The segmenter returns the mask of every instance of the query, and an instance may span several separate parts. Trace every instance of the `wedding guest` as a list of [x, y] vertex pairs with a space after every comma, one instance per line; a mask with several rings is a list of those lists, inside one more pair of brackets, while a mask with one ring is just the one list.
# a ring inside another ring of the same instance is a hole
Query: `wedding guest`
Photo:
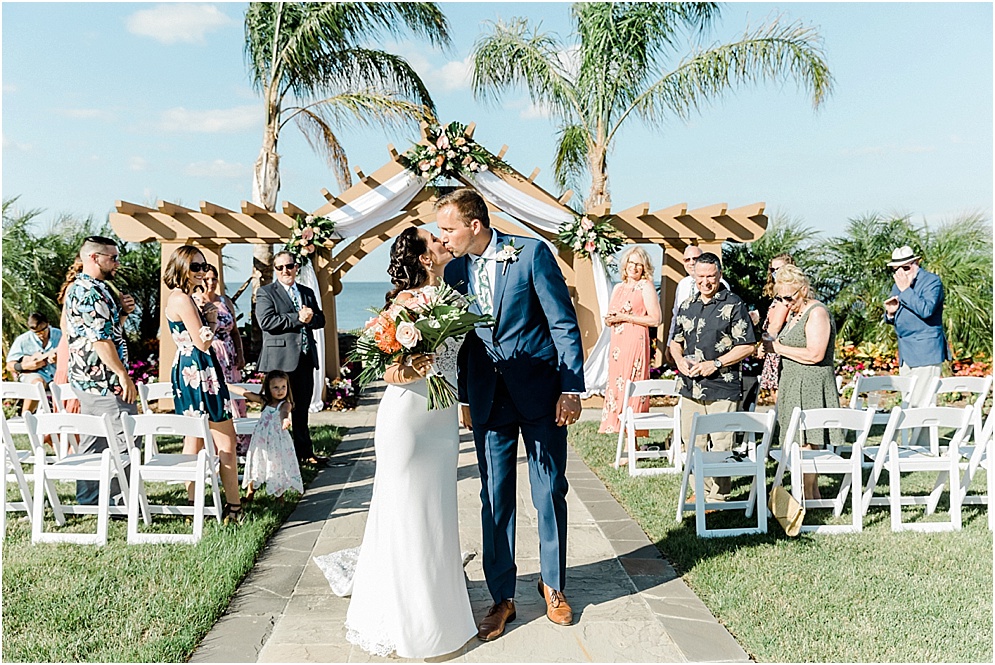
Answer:
[[910, 246], [905, 245], [892, 251], [892, 259], [887, 265], [893, 272], [894, 283], [889, 298], [884, 303], [886, 323], [894, 325], [897, 337], [900, 376], [917, 376], [916, 386], [910, 401], [912, 407], [932, 406], [928, 388], [932, 379], [940, 376], [943, 362], [952, 359], [943, 328], [944, 287], [939, 276], [924, 269], [920, 264], [920, 256], [916, 255]]
[[[240, 383], [245, 362], [242, 341], [235, 319], [236, 308], [232, 300], [227, 296], [218, 292], [219, 280], [218, 269], [210, 264], [203, 280], [204, 290], [204, 299], [214, 305], [217, 315], [214, 337], [211, 347], [221, 367], [222, 373], [227, 383]], [[237, 453], [242, 456], [247, 452], [251, 435], [237, 435]], [[241, 400], [233, 400], [234, 417], [246, 417], [246, 403]]]
[[[696, 245], [688, 245], [683, 251], [683, 264], [687, 275], [679, 281], [676, 289], [667, 341], [668, 346], [675, 333], [677, 316], [681, 305], [698, 292], [694, 275], [694, 268], [697, 261], [704, 251]], [[722, 279], [720, 284], [727, 289], [731, 288], [726, 280]]]
[[[763, 295], [769, 302], [767, 313], [762, 330], [773, 338], [778, 335], [785, 322], [788, 315], [788, 306], [775, 298], [775, 278], [781, 268], [787, 265], [795, 266], [795, 259], [789, 253], [781, 253], [771, 259], [769, 263], [766, 282], [763, 291]], [[781, 367], [780, 356], [775, 353], [767, 353], [765, 350], [760, 380], [760, 388], [776, 395]]]
[[[203, 299], [199, 307], [192, 296], [195, 287], [201, 287], [209, 266], [200, 250], [190, 245], [183, 245], [174, 251], [165, 268], [164, 281], [170, 292], [164, 309], [170, 332], [177, 348], [173, 361], [171, 378], [173, 387], [174, 408], [177, 414], [196, 416], [207, 415], [220, 462], [220, 478], [225, 491], [224, 522], [240, 522], [243, 516], [237, 475], [235, 441], [230, 394], [218, 361], [212, 352], [213, 328], [207, 321], [217, 321], [217, 311], [214, 304]], [[188, 437], [184, 439], [183, 454], [196, 454], [204, 444], [203, 439]], [[189, 500], [193, 501], [194, 483], [187, 483]]]
[[[46, 316], [39, 312], [32, 312], [27, 319], [28, 331], [18, 336], [11, 345], [7, 355], [7, 370], [16, 375], [19, 382], [30, 384], [40, 384], [45, 390], [55, 376], [57, 351], [62, 335], [60, 330], [51, 326]], [[33, 412], [38, 405], [38, 400], [23, 400], [22, 413]]]
[[[68, 325], [66, 319], [65, 301], [67, 292], [82, 269], [83, 264], [81, 259], [77, 256], [74, 262], [68, 269], [57, 298], [61, 313], [60, 326], [61, 330], [68, 330]], [[69, 383], [68, 368], [69, 356], [68, 335], [62, 335], [56, 351], [56, 369], [53, 382], [60, 385]], [[67, 413], [80, 413], [79, 401], [75, 399], [65, 400], [64, 408]]]
[[[604, 324], [611, 328], [610, 353], [608, 367], [608, 379], [599, 433], [615, 433], [619, 431], [626, 381], [640, 381], [649, 379], [650, 345], [649, 328], [660, 324], [661, 316], [659, 301], [653, 279], [653, 267], [647, 252], [641, 247], [634, 245], [623, 253], [620, 260], [621, 282], [614, 287]], [[644, 413], [649, 411], [649, 397], [633, 398], [632, 406], [635, 412]], [[647, 436], [648, 432], [640, 431], [637, 436]]]
[[[682, 304], [678, 314], [675, 334], [669, 348], [681, 374], [681, 428], [683, 440], [689, 442], [693, 414], [727, 413], [736, 411], [741, 397], [740, 361], [754, 353], [756, 340], [746, 304], [722, 284], [719, 256], [709, 252], [698, 257], [694, 269], [697, 293]], [[731, 479], [705, 477], [704, 482], [707, 502], [725, 501], [731, 488]], [[711, 434], [712, 451], [731, 450], [733, 442], [733, 433]], [[693, 443], [703, 450], [708, 450], [708, 444], [703, 436]]]
[[[107, 281], [114, 279], [120, 264], [118, 246], [114, 240], [99, 236], [89, 236], [80, 249], [82, 268], [65, 295], [64, 315], [67, 328], [69, 354], [68, 375], [70, 384], [79, 398], [80, 413], [90, 415], [110, 414], [114, 431], [114, 443], [124, 455], [127, 451], [121, 413], [137, 414], [136, 400], [137, 394], [136, 386], [128, 373], [128, 350], [123, 330], [123, 321], [135, 308], [135, 300], [127, 293], [118, 298], [113, 295]], [[98, 499], [99, 481], [80, 480], [76, 482], [77, 502], [83, 505], [95, 505]], [[111, 445], [104, 437], [82, 436], [76, 448], [76, 453], [97, 453]], [[111, 497], [121, 493], [115, 477], [111, 482]]]
[[309, 288], [297, 283], [298, 264], [293, 254], [282, 250], [273, 257], [276, 281], [258, 289], [255, 309], [256, 318], [263, 332], [263, 344], [258, 363], [258, 372], [277, 370], [286, 371], [290, 378], [290, 389], [295, 398], [292, 414], [292, 432], [299, 463], [320, 466], [327, 465], [327, 458], [315, 455], [308, 425], [310, 398], [314, 390], [314, 371], [319, 362], [313, 331], [324, 328], [325, 321], [314, 292]]
[[[775, 303], [785, 305], [789, 311], [786, 321], [777, 338], [765, 337], [766, 350], [780, 355], [782, 367], [777, 398], [778, 441], [783, 448], [793, 409], [840, 408], [834, 372], [835, 323], [829, 309], [814, 297], [809, 280], [801, 270], [793, 265], [785, 265], [778, 270], [775, 280]], [[838, 445], [843, 443], [842, 432], [837, 428], [805, 431], [802, 449], [812, 450], [823, 449], [827, 443]], [[804, 494], [807, 499], [821, 499], [817, 474], [804, 474]]]

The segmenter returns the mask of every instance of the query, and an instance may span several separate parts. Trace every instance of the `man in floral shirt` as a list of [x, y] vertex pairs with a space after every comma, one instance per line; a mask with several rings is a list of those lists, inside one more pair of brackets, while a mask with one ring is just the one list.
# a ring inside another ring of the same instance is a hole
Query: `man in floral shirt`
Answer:
[[[79, 397], [81, 413], [95, 415], [111, 414], [119, 450], [126, 451], [121, 413], [136, 414], [136, 386], [127, 372], [128, 352], [121, 323], [135, 308], [132, 296], [122, 295], [120, 303], [112, 294], [105, 281], [114, 277], [119, 266], [119, 252], [115, 241], [104, 237], [92, 236], [85, 240], [80, 252], [84, 267], [66, 293], [65, 306], [69, 352], [68, 369], [69, 381]], [[84, 506], [97, 503], [99, 485], [98, 481], [77, 481], [77, 501]], [[108, 442], [102, 437], [83, 436], [77, 447], [77, 453], [94, 453], [107, 449]], [[120, 490], [116, 478], [111, 484], [111, 496], [118, 494]]]
[[[725, 413], [736, 411], [742, 392], [740, 362], [752, 354], [757, 342], [746, 304], [721, 283], [720, 257], [706, 251], [696, 260], [694, 274], [698, 293], [683, 303], [678, 312], [674, 335], [669, 348], [681, 374], [682, 439], [689, 442], [693, 414]], [[707, 502], [725, 501], [728, 496], [732, 480], [727, 477], [716, 480], [710, 477], [704, 479]], [[733, 433], [711, 434], [712, 451], [732, 450]], [[708, 450], [707, 441], [700, 439], [694, 443], [702, 450]]]

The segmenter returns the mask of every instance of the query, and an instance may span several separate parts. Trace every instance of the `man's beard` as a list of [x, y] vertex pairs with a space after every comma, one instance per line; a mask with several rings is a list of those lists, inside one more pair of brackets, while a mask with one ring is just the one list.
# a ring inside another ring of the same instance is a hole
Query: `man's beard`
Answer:
[[101, 268], [100, 270], [101, 274], [101, 281], [105, 281], [112, 280], [116, 273], [116, 269], [110, 270], [112, 271], [107, 271]]

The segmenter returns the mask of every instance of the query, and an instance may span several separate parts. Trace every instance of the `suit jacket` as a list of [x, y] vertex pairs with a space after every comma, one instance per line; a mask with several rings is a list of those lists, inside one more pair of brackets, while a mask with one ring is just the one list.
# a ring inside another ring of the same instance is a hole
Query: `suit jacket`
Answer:
[[258, 370], [263, 373], [272, 370], [292, 371], [297, 368], [302, 351], [301, 346], [301, 329], [306, 329], [309, 342], [304, 352], [310, 355], [314, 367], [318, 366], [317, 350], [312, 330], [324, 328], [325, 320], [314, 293], [310, 288], [297, 284], [303, 306], [309, 306], [313, 311], [313, 317], [308, 324], [301, 323], [298, 317], [298, 311], [282, 284], [275, 282], [259, 288], [256, 298], [255, 316], [263, 332], [263, 343], [258, 362]]
[[920, 268], [911, 286], [902, 293], [895, 284], [890, 295], [899, 299], [899, 307], [893, 319], [886, 316], [886, 321], [895, 326], [897, 335], [899, 362], [910, 367], [917, 367], [940, 364], [951, 357], [943, 329], [942, 318], [944, 291], [941, 280], [937, 275]]
[[[506, 271], [499, 261], [495, 276], [492, 314], [497, 322], [493, 328], [481, 328], [468, 335], [461, 350], [458, 377], [460, 402], [469, 403], [474, 423], [486, 423], [493, 403], [498, 373], [502, 376], [517, 410], [526, 419], [535, 420], [554, 412], [557, 400], [562, 392], [584, 393], [582, 341], [575, 311], [563, 276], [546, 244], [532, 238], [503, 235], [495, 231], [499, 248], [512, 238], [516, 247], [522, 248], [516, 260], [508, 264]], [[471, 259], [464, 255], [450, 262], [445, 271], [445, 281], [464, 295], [469, 292]], [[471, 311], [480, 312], [477, 301], [471, 303]]]

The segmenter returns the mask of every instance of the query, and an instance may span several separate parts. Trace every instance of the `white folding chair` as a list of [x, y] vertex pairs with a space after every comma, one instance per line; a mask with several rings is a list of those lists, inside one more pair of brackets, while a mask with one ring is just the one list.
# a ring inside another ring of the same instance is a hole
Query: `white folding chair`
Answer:
[[[26, 383], [3, 381], [0, 384], [0, 399], [33, 400], [38, 402], [37, 412], [42, 413], [51, 413], [51, 409], [44, 386], [39, 383]], [[12, 434], [27, 434], [27, 428], [23, 417], [8, 418], [8, 426]]]
[[[247, 416], [245, 417], [233, 417], [233, 422], [236, 434], [241, 435], [251, 435], [258, 423], [259, 418], [256, 416]], [[228, 385], [237, 387], [259, 394], [262, 388], [261, 384], [247, 383], [234, 383]], [[230, 396], [233, 402], [238, 401], [246, 401], [244, 397], [233, 392], [231, 392]]]
[[[991, 498], [995, 489], [995, 465], [993, 465], [993, 455], [995, 455], [995, 417], [991, 414], [995, 413], [995, 408], [989, 414], [984, 425], [981, 430], [975, 437], [976, 444], [972, 448], [972, 452], [967, 462], [960, 465], [963, 470], [960, 482], [961, 505], [986, 505], [988, 510], [988, 523], [989, 529], [995, 529], [995, 515], [992, 511], [992, 503]], [[967, 495], [979, 467], [986, 472], [986, 495]]]
[[[927, 389], [927, 393], [931, 403], [935, 405], [940, 395], [955, 393], [967, 393], [975, 396], [972, 405], [972, 414], [971, 427], [974, 443], [977, 443], [977, 438], [983, 428], [983, 407], [992, 389], [993, 377], [989, 375], [984, 377], [962, 376], [956, 376], [932, 379]], [[936, 428], [930, 428], [929, 433], [930, 452], [935, 455], [939, 453], [939, 436]], [[966, 438], [961, 449], [966, 458], [970, 456], [974, 448], [969, 446]]]
[[[128, 482], [126, 471], [127, 455], [119, 450], [109, 413], [102, 416], [78, 414], [25, 414], [29, 437], [36, 456], [35, 466], [34, 509], [32, 524], [32, 543], [45, 542], [70, 542], [102, 546], [106, 544], [109, 514], [127, 514]], [[44, 532], [44, 489], [54, 480], [70, 481], [86, 480], [99, 482], [98, 504], [90, 506], [62, 504], [56, 500], [51, 502], [57, 523], [62, 524], [61, 519], [64, 513], [83, 514], [97, 514], [97, 534]], [[50, 464], [46, 459], [41, 442], [45, 434], [64, 434], [106, 437], [109, 446], [99, 453], [76, 453]], [[111, 478], [117, 478], [126, 506], [110, 506]], [[143, 512], [148, 511], [143, 504]]]
[[[171, 382], [155, 382], [150, 384], [140, 383], [136, 385], [143, 414], [154, 414], [151, 403], [163, 399], [173, 399], [173, 388]], [[158, 452], [154, 436], [150, 435], [145, 437], [144, 448], [144, 460], [147, 464], [150, 458]]]
[[[674, 380], [646, 380], [642, 381], [627, 381], [624, 392], [614, 468], [619, 468], [624, 447], [626, 453], [629, 476], [681, 473], [683, 459], [680, 431], [680, 404], [676, 405], [673, 417], [657, 412], [638, 413], [633, 411], [631, 404], [631, 398], [658, 396], [679, 396], [678, 382]], [[669, 429], [672, 433], [670, 447], [666, 450], [636, 450], [636, 430]], [[654, 468], [637, 468], [637, 459], [665, 459], [673, 466]]]
[[870, 405], [876, 409], [874, 425], [886, 425], [889, 421], [889, 412], [879, 410], [877, 406], [868, 404], [867, 393], [897, 392], [901, 394], [901, 409], [910, 409], [910, 400], [916, 385], [917, 377], [911, 376], [884, 375], [876, 376], [861, 376], [856, 377], [853, 392], [850, 399], [849, 408], [862, 411]]
[[[194, 417], [172, 414], [146, 414], [136, 416], [122, 415], [125, 437], [132, 452], [131, 477], [128, 526], [128, 543], [196, 543], [202, 538], [204, 515], [210, 515], [222, 522], [222, 508], [219, 485], [219, 468], [207, 416]], [[196, 454], [156, 454], [140, 463], [135, 441], [140, 437], [167, 436], [201, 437], [206, 445]], [[185, 506], [148, 504], [146, 484], [151, 481], [172, 482], [194, 482], [194, 506]], [[193, 534], [163, 533], [139, 533], [138, 528], [138, 505], [147, 505], [148, 512], [144, 517], [146, 526], [151, 524], [150, 514], [193, 515]], [[205, 506], [205, 490], [209, 485], [212, 497], [212, 506]]]
[[[873, 452], [873, 467], [864, 493], [863, 504], [865, 514], [870, 505], [888, 504], [890, 508], [892, 530], [943, 531], [961, 529], [960, 446], [971, 425], [972, 408], [935, 407], [906, 409], [895, 407], [892, 411], [880, 446], [864, 449]], [[902, 433], [930, 427], [952, 428], [956, 430], [946, 451], [934, 455], [925, 447], [903, 447], [897, 442]], [[950, 520], [945, 522], [928, 522], [906, 523], [902, 521], [902, 505], [925, 505], [926, 516], [934, 513], [941, 497], [944, 487], [949, 481]], [[927, 495], [902, 495], [901, 474], [911, 472], [932, 472], [937, 474], [933, 490]], [[873, 492], [885, 467], [889, 474], [890, 491], [888, 497], [874, 497]]]
[[[862, 452], [873, 424], [874, 410], [869, 408], [864, 411], [840, 408], [801, 409], [795, 406], [784, 440], [784, 447], [770, 449], [769, 456], [778, 462], [773, 485], [781, 485], [785, 471], [790, 470], [792, 495], [806, 510], [813, 508], [833, 508], [835, 518], [842, 514], [849, 493], [852, 499], [852, 520], [850, 525], [801, 525], [801, 531], [819, 533], [850, 533], [862, 531], [863, 506], [862, 463]], [[802, 449], [803, 433], [807, 431], [829, 429], [854, 432], [856, 437], [850, 458], [845, 458], [830, 449], [812, 450]], [[836, 497], [829, 499], [804, 499], [804, 474], [842, 475], [840, 490]]]
[[[685, 442], [686, 454], [676, 516], [678, 522], [682, 521], [684, 512], [694, 509], [696, 517], [696, 529], [699, 537], [727, 536], [766, 533], [768, 515], [765, 479], [766, 456], [777, 415], [771, 410], [765, 413], [737, 412], [702, 415], [694, 414], [689, 439]], [[704, 477], [729, 477], [748, 476], [752, 478], [749, 496], [745, 501], [705, 502]], [[703, 451], [696, 446], [697, 437], [722, 432], [762, 435], [760, 445], [755, 444], [755, 437], [747, 437], [747, 452], [721, 451]], [[705, 510], [730, 510], [745, 509], [746, 517], [751, 517], [755, 508], [757, 512], [757, 526], [746, 528], [706, 529]], [[690, 472], [695, 476], [695, 501], [692, 505], [686, 502]]]
[[[32, 464], [36, 461], [36, 457], [31, 450], [21, 450], [16, 448], [6, 418], [0, 412], [0, 420], [2, 420], [2, 430], [5, 484], [5, 490], [0, 497], [4, 503], [0, 512], [0, 533], [5, 533], [5, 521], [7, 512], [26, 512], [28, 519], [32, 517], [34, 500], [27, 481], [27, 475], [24, 470], [24, 464]], [[7, 502], [6, 497], [6, 486], [10, 483], [15, 483], [21, 496], [21, 501]], [[54, 504], [58, 502], [56, 490], [52, 483], [48, 482], [46, 488], [50, 503]], [[56, 516], [57, 523], [61, 526], [65, 521], [61, 514]]]
[[[74, 400], [78, 400], [78, 396], [75, 390], [69, 383], [59, 384], [53, 383], [49, 386], [52, 397], [52, 402], [55, 413], [68, 413], [67, 408], [67, 402]], [[69, 454], [70, 445], [69, 436], [59, 436], [59, 446], [56, 453], [60, 459]]]

